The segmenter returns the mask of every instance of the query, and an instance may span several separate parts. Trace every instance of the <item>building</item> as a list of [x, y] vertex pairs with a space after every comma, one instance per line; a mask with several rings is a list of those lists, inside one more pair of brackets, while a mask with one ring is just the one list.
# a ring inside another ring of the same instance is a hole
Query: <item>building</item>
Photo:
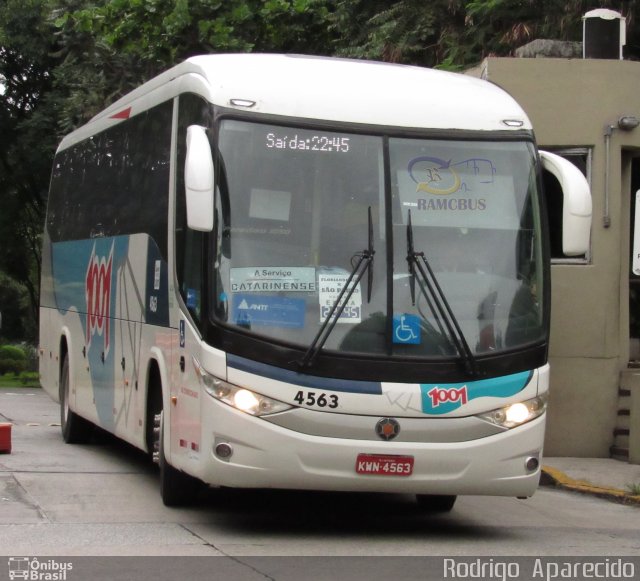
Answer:
[[[489, 58], [468, 73], [496, 83], [511, 93], [527, 112], [532, 122], [540, 148], [559, 153], [577, 164], [585, 173], [591, 185], [593, 200], [593, 219], [590, 253], [582, 258], [566, 258], [553, 246], [553, 240], [560, 234], [561, 222], [552, 218], [562, 211], [557, 200], [549, 195], [552, 232], [552, 264], [551, 391], [545, 448], [546, 455], [588, 457], [616, 457], [640, 464], [640, 287], [640, 267], [633, 271], [633, 255], [640, 263], [640, 242], [633, 251], [636, 193], [640, 187], [640, 61], [557, 58]], [[637, 230], [640, 240], [640, 219]]]

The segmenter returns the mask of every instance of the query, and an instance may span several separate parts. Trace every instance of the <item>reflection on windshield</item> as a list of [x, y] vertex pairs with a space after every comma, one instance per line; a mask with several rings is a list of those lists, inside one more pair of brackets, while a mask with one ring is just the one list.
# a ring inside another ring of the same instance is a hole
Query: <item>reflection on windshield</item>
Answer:
[[394, 309], [415, 325], [417, 338], [413, 344], [394, 335], [394, 353], [400, 354], [420, 350], [424, 322], [436, 325], [435, 309], [420, 295], [412, 305], [409, 273], [402, 274], [402, 245], [410, 210], [413, 221], [413, 241], [416, 252], [424, 252], [473, 352], [481, 354], [533, 342], [542, 338], [543, 329], [541, 295], [542, 266], [537, 208], [533, 150], [528, 145], [517, 143], [490, 143], [393, 139], [390, 143], [394, 234]]
[[[371, 283], [371, 301], [367, 302], [367, 285], [359, 282], [327, 339], [323, 349], [390, 356], [457, 357], [458, 353], [434, 316], [434, 306], [422, 292], [412, 302], [405, 230], [410, 209], [415, 252], [424, 252], [473, 354], [488, 353], [540, 340], [543, 336], [541, 297], [541, 263], [533, 148], [523, 143], [457, 142], [444, 140], [389, 139], [389, 167], [385, 171], [391, 189], [385, 196], [384, 137], [267, 125], [224, 119], [220, 127], [221, 184], [215, 211], [219, 244], [214, 263], [215, 298], [212, 317], [260, 336], [296, 344], [306, 350], [312, 344], [355, 266], [352, 257], [369, 246], [368, 208], [371, 208], [373, 246], [377, 250]], [[387, 250], [392, 242], [394, 265], [387, 265]], [[385, 226], [389, 212], [392, 230], [387, 237]]]
[[[317, 131], [225, 120], [221, 125], [219, 146], [224, 170], [223, 199], [228, 200], [229, 212], [217, 210], [228, 241], [220, 240], [218, 257], [217, 296], [227, 302], [228, 308], [220, 308], [218, 314], [227, 312], [227, 322], [259, 334], [309, 347], [353, 269], [352, 257], [369, 245], [368, 211], [371, 207], [373, 247], [384, 248], [384, 203], [382, 139], [378, 137]], [[371, 303], [367, 302], [362, 283], [357, 285], [326, 342], [325, 349], [338, 349], [350, 329], [365, 323], [377, 312], [386, 313], [386, 252], [376, 255], [376, 274], [371, 281]], [[383, 353], [385, 351], [384, 327], [374, 342]]]

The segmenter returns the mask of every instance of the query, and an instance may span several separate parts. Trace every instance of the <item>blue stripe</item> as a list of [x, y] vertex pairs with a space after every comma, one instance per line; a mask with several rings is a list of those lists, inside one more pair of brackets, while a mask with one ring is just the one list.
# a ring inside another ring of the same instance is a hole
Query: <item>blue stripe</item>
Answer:
[[378, 382], [361, 381], [338, 379], [307, 375], [258, 362], [233, 355], [227, 354], [227, 365], [235, 369], [303, 387], [351, 393], [382, 395], [382, 385]]

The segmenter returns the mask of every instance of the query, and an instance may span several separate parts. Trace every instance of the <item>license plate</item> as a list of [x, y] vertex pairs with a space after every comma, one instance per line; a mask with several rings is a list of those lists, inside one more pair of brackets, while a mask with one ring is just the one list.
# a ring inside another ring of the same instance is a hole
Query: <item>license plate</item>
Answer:
[[414, 460], [413, 456], [384, 455], [364, 454], [359, 454], [356, 463], [356, 473], [364, 475], [399, 476], [405, 477], [411, 475], [413, 471]]

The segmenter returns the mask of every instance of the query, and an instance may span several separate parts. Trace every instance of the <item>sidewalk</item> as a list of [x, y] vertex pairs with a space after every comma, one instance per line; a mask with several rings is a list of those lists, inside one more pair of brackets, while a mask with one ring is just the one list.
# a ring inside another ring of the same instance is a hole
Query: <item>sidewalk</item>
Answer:
[[640, 506], [640, 495], [633, 495], [630, 489], [631, 484], [640, 487], [640, 465], [628, 463], [608, 458], [576, 458], [552, 457], [543, 459], [543, 474], [541, 480], [541, 485], [554, 486], [568, 490], [589, 494], [626, 504]]

